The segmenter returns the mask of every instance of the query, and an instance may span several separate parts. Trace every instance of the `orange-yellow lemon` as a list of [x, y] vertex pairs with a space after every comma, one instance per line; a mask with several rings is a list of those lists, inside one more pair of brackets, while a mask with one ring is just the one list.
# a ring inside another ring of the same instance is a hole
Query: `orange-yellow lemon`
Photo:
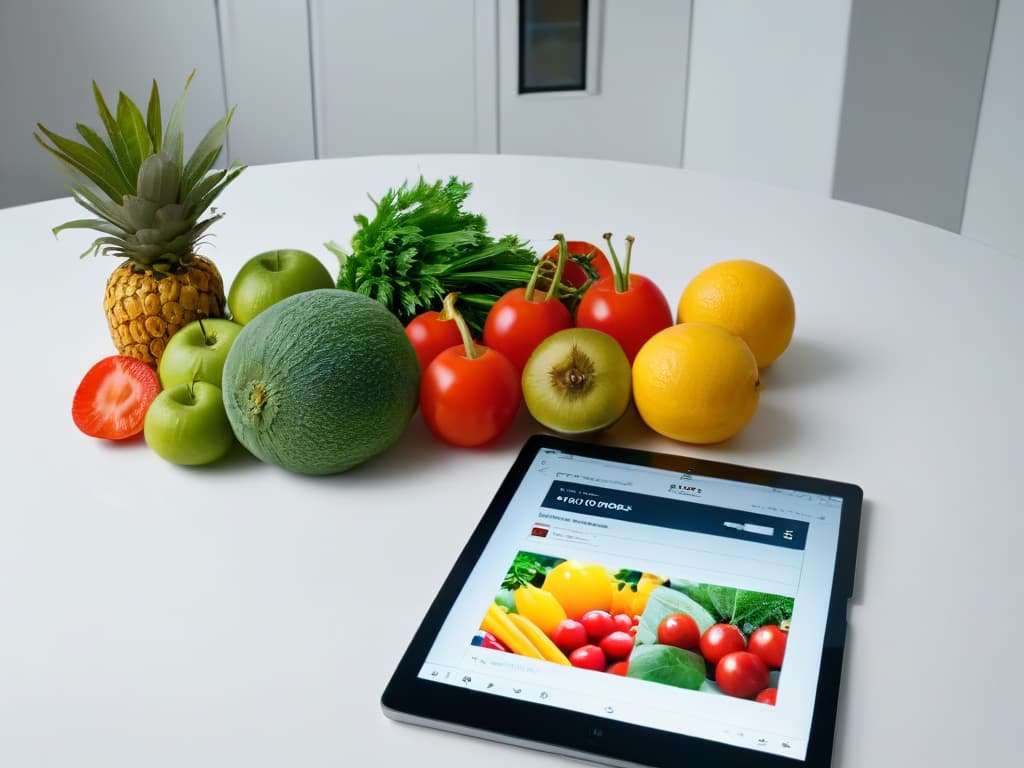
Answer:
[[742, 339], [718, 326], [705, 323], [684, 323], [665, 329], [654, 336], [640, 349], [632, 368], [633, 395], [638, 412], [645, 423], [658, 433], [681, 442], [706, 444], [723, 441], [738, 433], [752, 418], [758, 405], [760, 385], [757, 363], [752, 352]]
[[751, 260], [731, 260], [714, 264], [700, 273], [687, 285], [678, 303], [677, 318], [679, 323], [702, 322], [717, 325], [743, 338], [753, 353], [759, 367], [764, 368], [781, 355], [790, 343], [795, 325], [795, 308], [793, 296], [786, 282], [769, 267]]

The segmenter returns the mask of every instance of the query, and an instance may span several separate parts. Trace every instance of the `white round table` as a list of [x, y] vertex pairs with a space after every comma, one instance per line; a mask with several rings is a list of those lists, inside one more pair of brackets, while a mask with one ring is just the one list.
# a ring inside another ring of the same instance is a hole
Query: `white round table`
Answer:
[[[188, 469], [163, 462], [139, 440], [123, 446], [83, 437], [69, 418], [72, 394], [87, 368], [113, 351], [100, 304], [111, 258], [77, 258], [92, 236], [74, 230], [54, 239], [50, 227], [84, 215], [68, 198], [0, 211], [6, 249], [2, 318], [8, 341], [0, 388], [3, 413], [0, 518], [0, 765], [90, 768], [371, 765], [556, 766], [573, 764], [563, 758], [391, 722], [380, 712], [379, 696], [425, 610], [526, 436], [538, 429], [524, 409], [500, 442], [483, 450], [458, 450], [437, 442], [416, 415], [403, 439], [384, 455], [344, 475], [318, 478], [293, 475], [237, 451], [219, 465]], [[636, 235], [632, 270], [655, 279], [673, 305], [690, 277], [714, 261], [741, 256], [765, 262], [785, 277], [797, 301], [797, 328], [790, 349], [764, 373], [761, 406], [745, 432], [721, 445], [699, 448], [658, 437], [631, 414], [598, 440], [858, 483], [865, 491], [864, 517], [839, 711], [834, 766], [990, 766], [1016, 764], [1024, 684], [1018, 546], [1024, 538], [1020, 484], [1024, 424], [1021, 304], [1024, 262], [951, 233], [876, 211], [778, 189], [667, 168], [570, 159], [475, 156], [424, 156], [332, 160], [249, 168], [217, 201], [226, 214], [205, 249], [229, 283], [245, 260], [261, 251], [288, 246], [311, 251], [336, 271], [324, 241], [349, 241], [355, 214], [373, 212], [369, 198], [420, 174], [431, 180], [456, 175], [475, 184], [468, 207], [487, 216], [493, 234], [518, 233], [546, 251], [555, 232], [599, 242], [603, 231]]]

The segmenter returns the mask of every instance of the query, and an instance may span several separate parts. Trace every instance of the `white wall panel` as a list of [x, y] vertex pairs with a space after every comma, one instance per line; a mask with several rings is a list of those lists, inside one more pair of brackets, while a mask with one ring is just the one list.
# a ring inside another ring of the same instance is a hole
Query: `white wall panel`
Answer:
[[310, 66], [307, 0], [219, 0], [215, 3], [218, 12], [227, 103], [237, 108], [230, 131], [229, 144], [232, 155], [245, 163], [270, 163], [314, 158], [312, 83]]
[[214, 5], [210, 0], [178, 0], [173, 3], [140, 3], [127, 0], [91, 0], [77, 4], [62, 0], [33, 0], [29, 2], [4, 1], [0, 10], [0, 143], [0, 207], [64, 196], [67, 178], [56, 169], [56, 160], [42, 150], [31, 136], [38, 121], [62, 135], [77, 135], [73, 126], [79, 121], [98, 129], [102, 127], [92, 95], [91, 80], [96, 80], [110, 106], [114, 104], [121, 89], [145, 110], [153, 77], [159, 82], [166, 116], [192, 68], [197, 70], [185, 105], [186, 152], [225, 111]]
[[684, 167], [736, 176], [830, 195], [842, 96], [851, 0], [778, 0], [768, 3], [752, 3], [747, 0], [694, 0], [693, 9]]
[[1024, 0], [1001, 0], [998, 9], [967, 193], [962, 226], [962, 234], [1024, 257], [1024, 89], [1021, 78], [1024, 68]]
[[370, 2], [311, 0], [312, 52], [319, 156], [346, 156], [384, 153], [469, 152], [477, 150], [474, 0], [377, 0]]
[[877, 208], [958, 232], [961, 228], [967, 186], [995, 20], [997, 0], [963, 0], [940, 3], [929, 0], [853, 0], [845, 85], [833, 189], [835, 198]]
[[681, 165], [687, 70], [690, 0], [646, 0], [642, 3], [617, 0], [590, 3], [601, 12], [597, 93], [574, 92], [518, 94], [518, 3], [504, 0], [499, 3], [499, 140], [501, 153], [593, 157], [677, 166]]

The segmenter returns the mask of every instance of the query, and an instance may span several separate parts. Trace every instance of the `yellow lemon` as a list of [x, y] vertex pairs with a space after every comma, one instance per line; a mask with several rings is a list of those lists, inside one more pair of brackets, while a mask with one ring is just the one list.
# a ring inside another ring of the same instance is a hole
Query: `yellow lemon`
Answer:
[[632, 367], [633, 396], [638, 412], [645, 423], [658, 433], [676, 440], [692, 443], [711, 443], [723, 441], [738, 433], [751, 419], [758, 405], [760, 384], [757, 365], [753, 353], [741, 338], [717, 326], [705, 323], [684, 323], [667, 328], [651, 337], [639, 351]]
[[717, 325], [741, 337], [751, 349], [760, 368], [764, 368], [782, 354], [791, 340], [795, 323], [795, 307], [793, 297], [785, 281], [768, 266], [749, 260], [731, 260], [714, 264], [697, 275], [685, 288], [678, 305], [677, 319], [679, 323], [702, 322]]

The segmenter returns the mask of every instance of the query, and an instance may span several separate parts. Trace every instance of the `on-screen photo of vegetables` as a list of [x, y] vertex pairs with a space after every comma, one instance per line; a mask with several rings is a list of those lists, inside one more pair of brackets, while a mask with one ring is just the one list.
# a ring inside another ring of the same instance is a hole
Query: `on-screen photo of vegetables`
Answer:
[[637, 679], [678, 688], [775, 704], [794, 604], [794, 597], [672, 577], [597, 563], [521, 551], [513, 559], [471, 642], [476, 646], [556, 664]]

